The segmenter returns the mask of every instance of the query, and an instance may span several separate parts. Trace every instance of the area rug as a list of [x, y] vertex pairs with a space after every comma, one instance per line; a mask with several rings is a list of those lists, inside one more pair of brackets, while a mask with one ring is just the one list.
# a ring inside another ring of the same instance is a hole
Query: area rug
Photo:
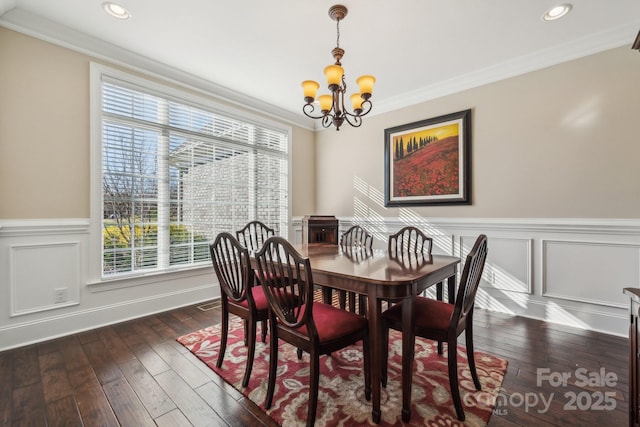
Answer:
[[[466, 359], [464, 346], [458, 348], [458, 365], [461, 395], [466, 417], [465, 423], [458, 421], [450, 394], [447, 370], [446, 345], [444, 355], [438, 355], [435, 342], [416, 337], [416, 349], [412, 391], [412, 418], [408, 424], [401, 421], [402, 394], [401, 389], [401, 334], [390, 330], [388, 383], [381, 393], [381, 405], [382, 421], [377, 425], [371, 418], [371, 403], [365, 399], [361, 345], [350, 346], [329, 356], [320, 356], [321, 368], [318, 406], [315, 425], [319, 427], [348, 426], [391, 426], [395, 425], [416, 426], [485, 426], [490, 418], [507, 366], [507, 361], [476, 350], [476, 366], [482, 387], [481, 391], [475, 390]], [[263, 409], [267, 386], [269, 345], [258, 338], [255, 360], [249, 385], [244, 389], [241, 384], [246, 362], [247, 349], [244, 345], [242, 320], [231, 315], [229, 336], [224, 360], [221, 370], [215, 367], [219, 349], [220, 325], [215, 325], [177, 338], [177, 340], [231, 385]], [[281, 341], [279, 345], [279, 359], [276, 386], [272, 407], [265, 412], [283, 427], [305, 426], [308, 406], [309, 355], [305, 353], [302, 359], [298, 360], [295, 347]]]

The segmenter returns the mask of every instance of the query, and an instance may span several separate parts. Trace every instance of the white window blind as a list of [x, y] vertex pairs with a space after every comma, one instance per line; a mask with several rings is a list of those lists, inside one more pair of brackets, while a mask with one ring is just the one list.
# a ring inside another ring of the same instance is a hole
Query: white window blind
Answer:
[[287, 237], [289, 219], [288, 198], [288, 133], [236, 117], [227, 116], [206, 107], [162, 93], [103, 75], [101, 86], [103, 240], [102, 277], [201, 265], [209, 262], [208, 245], [220, 231], [234, 232], [251, 220], [258, 219], [274, 228], [277, 234]]

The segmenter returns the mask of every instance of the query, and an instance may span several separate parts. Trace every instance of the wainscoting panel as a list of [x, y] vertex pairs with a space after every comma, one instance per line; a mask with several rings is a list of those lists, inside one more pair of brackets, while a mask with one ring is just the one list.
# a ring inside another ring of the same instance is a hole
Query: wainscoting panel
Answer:
[[[489, 255], [476, 301], [478, 307], [622, 336], [626, 336], [628, 327], [628, 302], [621, 291], [625, 287], [640, 287], [640, 220], [630, 219], [498, 218], [433, 218], [421, 217], [411, 208], [399, 208], [397, 217], [391, 218], [358, 216], [339, 218], [341, 232], [354, 223], [362, 224], [375, 235], [374, 247], [385, 248], [388, 235], [407, 225], [417, 226], [437, 241], [434, 252], [465, 257], [479, 234], [488, 235]], [[298, 236], [302, 220], [294, 217], [290, 236]]]
[[543, 240], [543, 296], [615, 307], [626, 308], [629, 302], [627, 297], [620, 292], [620, 286], [625, 287], [639, 286], [640, 280], [640, 245], [617, 244], [583, 241], [573, 241]]
[[211, 267], [108, 281], [97, 281], [90, 275], [90, 220], [78, 219], [0, 220], [0, 351], [22, 346], [102, 326], [220, 297], [220, 290]]
[[31, 245], [15, 245], [10, 247], [10, 276], [11, 316], [15, 316], [79, 304], [80, 243], [77, 241], [64, 243]]
[[[493, 237], [488, 239], [489, 249], [484, 271], [482, 286], [505, 291], [531, 294], [532, 290], [532, 258], [531, 254], [532, 240], [528, 239]], [[461, 258], [464, 259], [472, 248], [477, 236], [462, 236], [461, 241]]]

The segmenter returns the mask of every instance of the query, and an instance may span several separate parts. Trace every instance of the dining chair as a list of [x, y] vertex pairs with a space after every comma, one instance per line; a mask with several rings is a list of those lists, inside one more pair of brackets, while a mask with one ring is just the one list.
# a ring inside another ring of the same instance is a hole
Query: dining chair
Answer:
[[[457, 337], [465, 331], [467, 358], [473, 381], [477, 391], [482, 388], [476, 371], [472, 331], [474, 302], [484, 267], [487, 255], [487, 239], [486, 235], [480, 235], [476, 240], [472, 249], [466, 258], [461, 277], [457, 297], [454, 304], [449, 303], [426, 297], [417, 296], [414, 305], [414, 311], [415, 315], [413, 325], [415, 335], [440, 342], [447, 342], [448, 373], [451, 393], [458, 419], [463, 421], [465, 416], [460, 397], [458, 378], [457, 355]], [[389, 329], [402, 331], [402, 302], [383, 312], [383, 338], [387, 344], [382, 347], [388, 349]], [[383, 351], [382, 376], [382, 384], [386, 387], [387, 379], [387, 368], [388, 351]], [[437, 353], [442, 354], [440, 347]]]
[[[396, 233], [389, 236], [388, 241], [388, 253], [391, 258], [404, 262], [407, 257], [413, 256], [430, 258], [432, 254], [433, 244], [433, 239], [417, 228], [413, 226], [405, 226]], [[443, 300], [443, 286], [440, 282], [436, 287], [437, 299]]]
[[268, 238], [275, 235], [275, 230], [260, 221], [255, 220], [247, 223], [242, 229], [236, 231], [236, 236], [239, 242], [247, 248], [251, 252], [257, 252]]
[[275, 236], [267, 239], [262, 248], [255, 256], [258, 276], [269, 305], [270, 333], [270, 347], [268, 384], [265, 405], [266, 410], [271, 407], [274, 392], [277, 369], [279, 340], [284, 341], [310, 354], [308, 415], [307, 426], [314, 425], [317, 405], [321, 355], [329, 354], [362, 340], [365, 389], [365, 396], [368, 401], [371, 396], [368, 320], [364, 317], [321, 302], [313, 301], [314, 283], [309, 259], [300, 255], [292, 245], [282, 237]]
[[402, 228], [397, 232], [388, 237], [388, 252], [390, 257], [400, 257], [404, 254], [416, 254], [431, 255], [433, 243], [432, 239], [419, 229], [413, 226], [407, 226]]
[[[357, 252], [368, 253], [372, 252], [373, 240], [373, 236], [360, 225], [354, 225], [340, 236], [340, 245], [344, 252], [350, 255], [357, 255]], [[341, 309], [346, 309], [348, 299], [348, 309], [352, 312], [356, 312], [356, 293], [342, 290], [338, 290], [338, 303]], [[360, 314], [365, 314], [364, 308], [365, 300], [364, 296], [359, 295], [358, 305]]]
[[[402, 264], [406, 262], [412, 257], [417, 259], [422, 257], [430, 259], [433, 245], [433, 240], [415, 226], [405, 226], [396, 232], [388, 237], [388, 244], [387, 246], [388, 256]], [[442, 284], [438, 284], [436, 287], [439, 298], [441, 300], [442, 290]], [[391, 306], [391, 302], [387, 300], [387, 305]]]
[[216, 365], [219, 369], [222, 365], [226, 349], [230, 313], [244, 319], [245, 345], [248, 345], [247, 359], [242, 386], [247, 387], [253, 365], [256, 342], [256, 322], [262, 322], [263, 328], [263, 343], [266, 331], [264, 327], [268, 318], [268, 303], [261, 285], [254, 286], [254, 279], [255, 275], [251, 268], [249, 251], [231, 234], [226, 231], [218, 234], [215, 240], [209, 247], [213, 266], [221, 288], [222, 324], [220, 348]]
[[[262, 222], [257, 220], [248, 222], [242, 229], [236, 231], [236, 239], [252, 253], [257, 252], [268, 238], [275, 235], [275, 230]], [[266, 338], [268, 327], [266, 318], [261, 324], [261, 338], [263, 343], [266, 342]]]

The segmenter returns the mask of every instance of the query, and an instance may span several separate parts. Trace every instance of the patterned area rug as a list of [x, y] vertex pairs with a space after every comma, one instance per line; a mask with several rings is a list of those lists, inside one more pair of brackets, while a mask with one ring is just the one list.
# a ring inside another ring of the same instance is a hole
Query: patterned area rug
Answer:
[[[386, 388], [382, 388], [381, 399], [382, 420], [379, 426], [407, 425], [414, 426], [485, 426], [490, 418], [507, 366], [507, 361], [476, 350], [476, 364], [482, 387], [481, 391], [475, 390], [466, 359], [466, 353], [463, 346], [458, 347], [460, 388], [466, 419], [464, 424], [457, 420], [449, 390], [446, 353], [438, 356], [435, 342], [416, 338], [415, 369], [412, 390], [412, 417], [409, 424], [401, 422], [402, 395], [401, 390], [401, 334], [391, 330], [389, 354], [389, 380]], [[320, 388], [316, 422], [315, 426], [376, 426], [371, 417], [371, 403], [365, 399], [361, 347], [357, 344], [329, 356], [321, 356]], [[249, 385], [245, 389], [241, 385], [245, 367], [247, 349], [243, 343], [243, 329], [241, 319], [231, 315], [229, 339], [222, 368], [215, 368], [218, 353], [220, 336], [220, 325], [211, 326], [176, 339], [226, 381], [263, 409], [267, 385], [269, 343], [261, 343], [259, 328], [255, 360]], [[305, 425], [308, 395], [309, 355], [304, 353], [302, 360], [297, 360], [296, 349], [288, 344], [281, 342], [279, 352], [278, 375], [272, 407], [265, 412], [283, 427]]]

